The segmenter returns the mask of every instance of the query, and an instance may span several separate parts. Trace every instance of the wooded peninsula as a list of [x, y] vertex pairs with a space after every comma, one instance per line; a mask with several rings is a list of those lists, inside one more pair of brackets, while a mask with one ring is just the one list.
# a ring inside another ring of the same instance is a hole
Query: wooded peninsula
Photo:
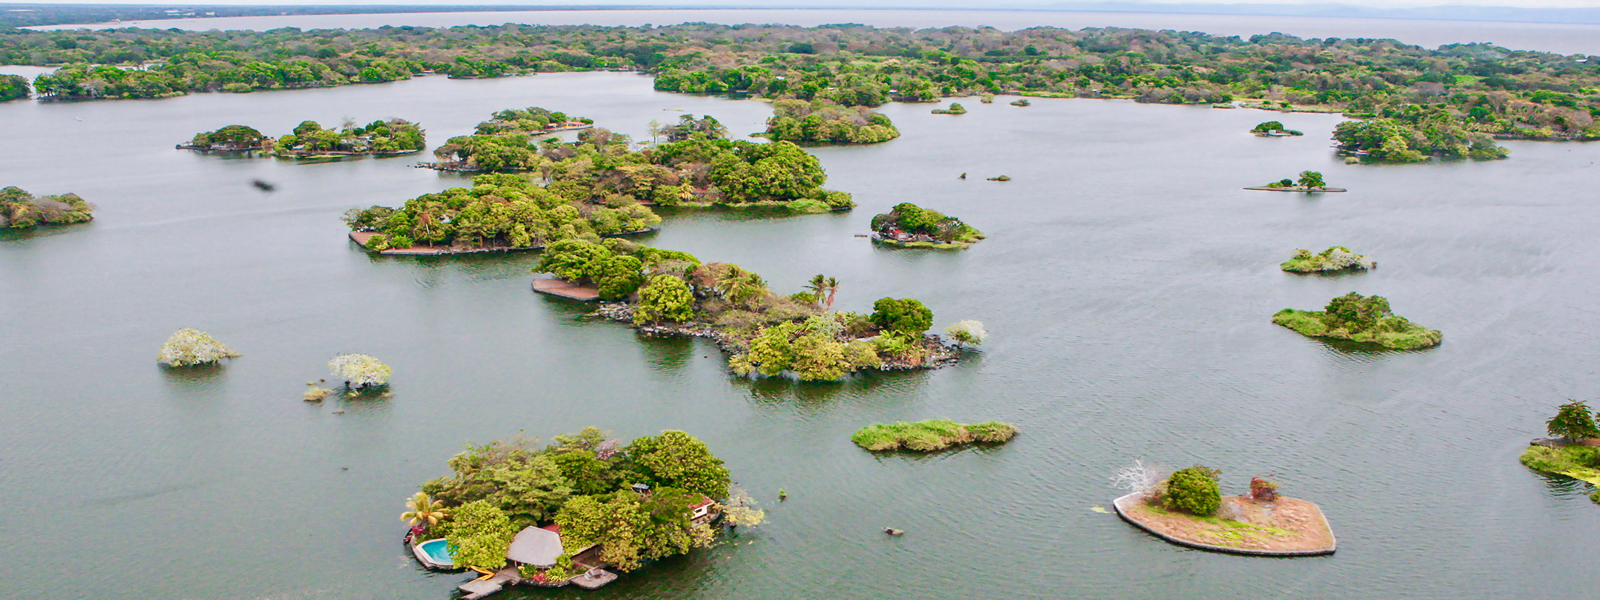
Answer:
[[1076, 31], [1042, 26], [1009, 33], [988, 27], [911, 30], [847, 24], [811, 27], [693, 23], [660, 27], [537, 26], [390, 27], [359, 30], [186, 31], [145, 29], [40, 31], [0, 29], [0, 63], [61, 66], [56, 72], [38, 77], [33, 84], [41, 99], [155, 98], [203, 91], [241, 92], [395, 81], [431, 72], [464, 79], [579, 70], [639, 70], [653, 74], [659, 91], [829, 101], [845, 107], [873, 107], [888, 101], [933, 102], [943, 97], [1003, 93], [1057, 97], [1126, 98], [1152, 103], [1195, 104], [1251, 99], [1266, 109], [1338, 111], [1362, 121], [1343, 124], [1335, 134], [1343, 151], [1372, 162], [1413, 162], [1433, 157], [1487, 159], [1504, 154], [1492, 139], [1600, 140], [1600, 59], [1507, 49], [1487, 44], [1451, 44], [1432, 50], [1387, 39], [1304, 39], [1278, 34], [1237, 37], [1188, 32], [1090, 28]]

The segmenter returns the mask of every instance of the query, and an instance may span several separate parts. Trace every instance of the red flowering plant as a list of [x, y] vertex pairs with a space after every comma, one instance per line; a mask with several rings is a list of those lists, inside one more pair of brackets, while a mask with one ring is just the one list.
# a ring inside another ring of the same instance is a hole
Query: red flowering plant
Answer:
[[1268, 502], [1277, 500], [1279, 496], [1277, 492], [1278, 484], [1267, 477], [1276, 477], [1270, 474], [1265, 476], [1257, 476], [1253, 477], [1250, 483], [1250, 498], [1254, 501]]

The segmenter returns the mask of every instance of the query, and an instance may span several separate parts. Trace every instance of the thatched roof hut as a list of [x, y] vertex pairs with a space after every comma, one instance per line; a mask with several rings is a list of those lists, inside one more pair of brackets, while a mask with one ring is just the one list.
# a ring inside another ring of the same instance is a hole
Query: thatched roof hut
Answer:
[[560, 535], [553, 531], [537, 527], [529, 526], [515, 536], [507, 552], [507, 559], [514, 562], [533, 566], [542, 569], [553, 567], [558, 557], [564, 552]]

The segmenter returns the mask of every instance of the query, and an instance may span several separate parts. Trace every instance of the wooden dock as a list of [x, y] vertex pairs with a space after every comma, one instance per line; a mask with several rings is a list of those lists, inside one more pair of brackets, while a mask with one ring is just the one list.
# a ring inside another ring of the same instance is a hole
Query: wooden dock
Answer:
[[534, 292], [585, 302], [597, 301], [599, 297], [598, 289], [591, 287], [585, 287], [560, 279], [533, 279], [532, 288]]
[[478, 600], [497, 592], [510, 585], [514, 585], [523, 581], [516, 566], [507, 566], [496, 572], [491, 577], [476, 579], [459, 585], [458, 589], [466, 594], [463, 600]]

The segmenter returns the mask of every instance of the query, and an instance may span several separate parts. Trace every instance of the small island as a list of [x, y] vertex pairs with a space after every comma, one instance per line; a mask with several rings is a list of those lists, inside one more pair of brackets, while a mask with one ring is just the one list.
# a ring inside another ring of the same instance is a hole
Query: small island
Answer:
[[0, 103], [7, 102], [19, 99], [25, 99], [29, 97], [31, 92], [31, 87], [27, 78], [18, 75], [4, 74], [0, 74]]
[[963, 347], [980, 344], [985, 334], [980, 322], [961, 322], [948, 328], [953, 344], [929, 333], [934, 313], [915, 299], [885, 297], [875, 302], [871, 314], [832, 311], [833, 299], [840, 283], [820, 274], [809, 281], [802, 292], [786, 295], [772, 293], [765, 279], [732, 263], [704, 263], [688, 253], [653, 248], [614, 238], [599, 245], [580, 240], [562, 240], [545, 249], [535, 272], [554, 274], [557, 279], [534, 279], [534, 291], [571, 300], [608, 302], [593, 313], [595, 317], [623, 322], [648, 335], [700, 337], [710, 339], [727, 354], [728, 370], [741, 377], [791, 378], [800, 381], [836, 381], [862, 370], [906, 370], [936, 368], [958, 362]]
[[1293, 257], [1280, 265], [1283, 271], [1298, 273], [1323, 273], [1356, 270], [1366, 270], [1376, 267], [1376, 262], [1363, 255], [1356, 254], [1342, 246], [1334, 246], [1316, 255], [1305, 249], [1297, 249]]
[[0, 188], [0, 229], [25, 230], [40, 226], [51, 226], [84, 223], [92, 220], [92, 207], [78, 195], [71, 193], [59, 195], [36, 196], [15, 186]]
[[[1593, 413], [1584, 401], [1571, 400], [1558, 408], [1556, 415], [1547, 421], [1547, 431], [1551, 438], [1534, 440], [1521, 456], [1519, 461], [1525, 466], [1540, 471], [1560, 475], [1587, 482], [1593, 486], [1600, 486], [1600, 446], [1600, 428], [1596, 424]], [[1600, 503], [1600, 488], [1590, 493], [1589, 498], [1596, 503]]]
[[888, 424], [877, 423], [862, 428], [851, 436], [852, 442], [864, 449], [872, 451], [893, 451], [901, 449], [918, 452], [931, 452], [958, 446], [974, 444], [996, 444], [1008, 441], [1016, 435], [1017, 429], [1010, 424], [997, 421], [989, 421], [972, 424], [963, 424], [943, 419], [931, 419], [919, 422], [899, 422]]
[[[1258, 124], [1250, 132], [1261, 137], [1274, 137], [1303, 136], [1302, 132], [1294, 130], [1286, 129], [1282, 123], [1278, 121], [1269, 121]], [[1227, 108], [1232, 108], [1231, 103]]]
[[967, 111], [960, 103], [952, 103], [948, 108], [942, 109], [933, 109], [931, 114], [958, 115], [963, 115], [967, 113]]
[[420, 492], [408, 499], [401, 519], [412, 525], [404, 540], [420, 563], [432, 570], [474, 570], [486, 575], [458, 586], [467, 598], [481, 598], [513, 585], [597, 588], [651, 563], [714, 545], [723, 527], [755, 527], [766, 518], [746, 493], [730, 485], [730, 472], [707, 445], [686, 432], [670, 430], [623, 443], [590, 426], [575, 434], [559, 435], [548, 445], [521, 436], [480, 446], [470, 445], [447, 462], [453, 474], [424, 483]]
[[551, 134], [566, 131], [587, 129], [593, 127], [594, 121], [588, 118], [571, 116], [559, 111], [552, 111], [539, 107], [530, 107], [523, 109], [508, 109], [493, 113], [490, 119], [479, 123], [475, 129], [475, 135], [491, 135], [507, 133], [517, 133], [531, 135]]
[[271, 140], [252, 127], [241, 125], [229, 125], [214, 131], [197, 133], [189, 143], [176, 145], [178, 149], [193, 150], [204, 152], [250, 152], [254, 151], [271, 152], [273, 144]]
[[929, 209], [924, 209], [910, 203], [897, 204], [889, 213], [875, 215], [870, 223], [874, 231], [874, 242], [887, 246], [899, 248], [965, 249], [985, 238], [981, 232], [960, 220]]
[[1022, 107], [1026, 107], [1031, 106], [1031, 102], [1028, 98], [1023, 98], [1014, 101], [1010, 103], [1011, 106]]
[[763, 135], [775, 141], [786, 141], [810, 145], [847, 144], [871, 144], [885, 142], [899, 137], [900, 133], [887, 116], [862, 106], [845, 106], [830, 100], [817, 99], [810, 101], [790, 99], [773, 102], [774, 116], [767, 120], [767, 130]]
[[686, 116], [675, 126], [652, 125], [653, 136], [666, 136], [670, 142], [634, 151], [630, 137], [601, 128], [587, 128], [571, 143], [552, 137], [536, 142], [523, 133], [511, 132], [457, 137], [434, 152], [439, 161], [418, 166], [442, 170], [485, 173], [518, 173], [545, 189], [580, 204], [598, 204], [613, 208], [637, 205], [665, 207], [771, 209], [792, 215], [848, 211], [855, 205], [848, 193], [822, 189], [827, 177], [818, 159], [791, 141], [762, 144], [724, 139], [727, 129], [709, 117], [698, 119]]
[[1261, 186], [1244, 188], [1253, 191], [1270, 191], [1283, 192], [1327, 193], [1347, 192], [1345, 188], [1335, 188], [1327, 187], [1321, 173], [1313, 171], [1302, 171], [1298, 180], [1284, 179]]
[[1324, 515], [1315, 503], [1279, 495], [1277, 483], [1262, 477], [1252, 478], [1248, 495], [1222, 498], [1217, 481], [1220, 471], [1197, 465], [1176, 471], [1163, 478], [1158, 470], [1137, 460], [1134, 466], [1119, 471], [1112, 479], [1118, 486], [1131, 492], [1112, 501], [1117, 514], [1125, 521], [1169, 543], [1199, 549], [1243, 555], [1290, 557], [1334, 554], [1337, 548], [1337, 541]]
[[1441, 332], [1420, 326], [1392, 313], [1387, 299], [1380, 296], [1365, 296], [1352, 292], [1346, 295], [1332, 299], [1323, 312], [1285, 309], [1272, 316], [1273, 322], [1310, 337], [1331, 338], [1378, 345], [1386, 348], [1408, 350], [1428, 348], [1439, 345], [1442, 340]]
[[241, 355], [215, 339], [208, 333], [190, 328], [186, 328], [177, 331], [165, 341], [158, 352], [157, 362], [168, 367], [178, 368], [213, 365], [225, 359], [237, 358]]
[[304, 121], [290, 133], [271, 141], [272, 154], [283, 158], [308, 158], [365, 155], [388, 156], [416, 153], [426, 148], [425, 133], [418, 125], [403, 119], [392, 119], [388, 121], [375, 121], [365, 126], [355, 126], [347, 125], [337, 130], [325, 129], [315, 121]]
[[647, 207], [633, 202], [617, 202], [614, 207], [594, 202], [586, 193], [573, 199], [547, 187], [536, 186], [528, 177], [512, 174], [487, 174], [474, 177], [472, 188], [456, 188], [408, 200], [400, 209], [380, 206], [350, 210], [343, 217], [351, 231], [349, 238], [369, 251], [392, 255], [427, 255], [496, 252], [537, 249], [559, 240], [580, 239], [598, 242], [602, 237], [642, 233], [658, 225], [662, 219]]

